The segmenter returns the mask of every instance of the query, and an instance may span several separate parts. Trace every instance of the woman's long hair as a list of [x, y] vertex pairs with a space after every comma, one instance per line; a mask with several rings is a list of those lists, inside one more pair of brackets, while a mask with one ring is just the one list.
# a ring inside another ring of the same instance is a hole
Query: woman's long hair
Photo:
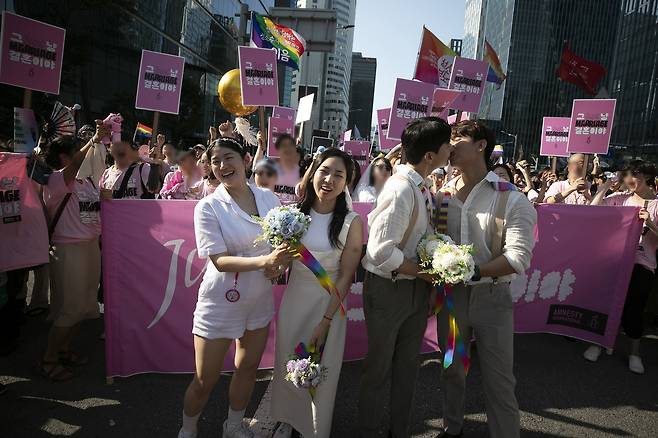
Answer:
[[[317, 157], [312, 164], [311, 170], [302, 184], [304, 191], [298, 206], [301, 211], [306, 214], [310, 214], [310, 211], [317, 197], [313, 184], [313, 179], [315, 174], [322, 163], [329, 158], [336, 157], [343, 160], [346, 170], [345, 189], [351, 180], [354, 171], [353, 162], [350, 155], [336, 148], [329, 148]], [[343, 226], [344, 220], [349, 211], [345, 190], [338, 195], [329, 228], [328, 236], [332, 247], [336, 248], [340, 247], [339, 237]]]

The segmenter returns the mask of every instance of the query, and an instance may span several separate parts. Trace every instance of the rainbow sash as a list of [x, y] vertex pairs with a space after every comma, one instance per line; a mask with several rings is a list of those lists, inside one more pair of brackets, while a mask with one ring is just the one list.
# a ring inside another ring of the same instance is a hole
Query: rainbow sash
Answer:
[[301, 259], [301, 263], [305, 265], [316, 277], [321, 285], [330, 295], [335, 294], [338, 299], [341, 315], [345, 316], [346, 312], [339, 292], [326, 271], [319, 262], [301, 242], [295, 249], [299, 254]]
[[[442, 309], [445, 302], [448, 312], [449, 330], [443, 362], [444, 370], [452, 365], [455, 351], [461, 357], [465, 373], [467, 375], [470, 368], [470, 358], [466, 349], [465, 344], [458, 327], [455, 316], [455, 309], [451, 285], [446, 284], [443, 288], [437, 287], [437, 295], [434, 312], [437, 316]], [[433, 224], [438, 233], [447, 234], [447, 229], [448, 207], [450, 197], [450, 193], [444, 191], [440, 209], [434, 211], [433, 217], [435, 218]]]

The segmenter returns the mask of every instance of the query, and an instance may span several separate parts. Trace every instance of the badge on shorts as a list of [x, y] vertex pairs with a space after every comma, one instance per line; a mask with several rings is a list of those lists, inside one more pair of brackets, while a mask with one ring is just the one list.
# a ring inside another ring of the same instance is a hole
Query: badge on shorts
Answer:
[[227, 301], [232, 303], [237, 302], [240, 298], [240, 294], [238, 290], [233, 288], [226, 291], [225, 296], [225, 297]]

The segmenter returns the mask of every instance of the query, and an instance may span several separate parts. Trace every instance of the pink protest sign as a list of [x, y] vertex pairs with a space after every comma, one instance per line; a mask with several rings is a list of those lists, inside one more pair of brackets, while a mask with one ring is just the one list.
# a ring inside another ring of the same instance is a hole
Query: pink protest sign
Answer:
[[276, 118], [288, 120], [292, 121], [294, 125], [296, 114], [296, 110], [291, 108], [279, 106], [274, 106], [272, 114], [272, 118]]
[[487, 62], [461, 57], [456, 57], [453, 64], [449, 88], [455, 90], [461, 91], [462, 95], [457, 98], [452, 104], [451, 108], [453, 109], [477, 113], [479, 110], [485, 86], [489, 66]]
[[571, 120], [569, 117], [544, 117], [543, 119], [540, 150], [540, 156], [546, 156], [567, 157], [570, 155], [567, 151], [567, 146], [569, 135], [569, 128]]
[[65, 39], [65, 30], [61, 28], [15, 14], [4, 10], [2, 16], [2, 28], [0, 38], [0, 82], [10, 85], [57, 95], [59, 94]]
[[344, 142], [343, 150], [354, 157], [359, 163], [361, 170], [362, 175], [369, 163], [370, 142], [364, 141], [348, 140]]
[[615, 343], [643, 222], [637, 219], [638, 209], [630, 207], [601, 207], [548, 204], [538, 206], [537, 237], [532, 262], [525, 274], [516, 278], [511, 285], [512, 298], [515, 303], [515, 332], [543, 332], [573, 337], [612, 348]]
[[571, 153], [607, 154], [613, 125], [616, 99], [575, 99], [573, 102], [569, 133], [567, 150]]
[[441, 88], [436, 88], [434, 91], [432, 107], [431, 111], [431, 115], [439, 117], [446, 119], [448, 116], [448, 111], [453, 103], [462, 93], [461, 91], [457, 90], [453, 90]]
[[273, 158], [279, 156], [275, 146], [275, 144], [279, 136], [284, 133], [293, 136], [295, 128], [294, 119], [280, 118], [276, 118], [270, 117], [268, 121], [268, 156]]
[[277, 72], [277, 54], [275, 50], [240, 46], [238, 49], [240, 74], [242, 93], [242, 104], [253, 106], [277, 106], [279, 102]]
[[385, 108], [383, 109], [378, 109], [377, 112], [378, 134], [379, 146], [380, 150], [384, 151], [388, 151], [395, 147], [399, 142], [387, 138], [388, 130], [388, 124], [390, 116], [390, 108]]
[[407, 124], [416, 119], [430, 115], [431, 106], [435, 85], [428, 83], [397, 78], [393, 102], [389, 118], [387, 137], [392, 140], [400, 140], [402, 134]]
[[185, 58], [178, 56], [146, 50], [142, 50], [142, 54], [139, 72], [135, 108], [140, 109], [175, 114], [179, 114], [179, 108], [185, 62]]

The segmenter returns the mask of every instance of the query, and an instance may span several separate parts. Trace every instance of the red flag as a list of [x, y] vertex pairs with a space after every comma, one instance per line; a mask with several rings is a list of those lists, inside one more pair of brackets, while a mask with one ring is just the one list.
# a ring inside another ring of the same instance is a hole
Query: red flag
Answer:
[[562, 55], [561, 62], [557, 72], [559, 77], [563, 80], [576, 85], [591, 95], [597, 95], [596, 89], [602, 78], [607, 72], [605, 68], [599, 64], [587, 60], [578, 56], [571, 51], [565, 43]]

